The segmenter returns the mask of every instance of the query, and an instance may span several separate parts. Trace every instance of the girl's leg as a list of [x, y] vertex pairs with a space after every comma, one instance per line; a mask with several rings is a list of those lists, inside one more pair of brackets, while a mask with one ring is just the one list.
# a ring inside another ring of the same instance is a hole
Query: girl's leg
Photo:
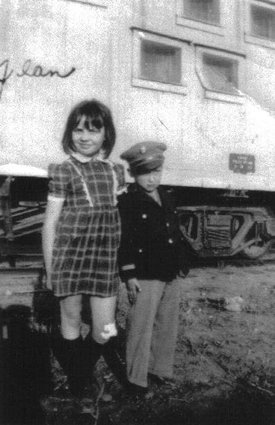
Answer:
[[117, 331], [115, 321], [115, 316], [117, 296], [111, 297], [103, 298], [92, 296], [94, 297], [90, 297], [90, 302], [93, 328], [92, 329], [92, 336], [95, 341], [100, 344], [105, 344], [112, 337], [117, 335]]
[[102, 354], [105, 361], [118, 380], [123, 385], [127, 384], [125, 363], [118, 352], [116, 345], [116, 339], [117, 331], [115, 321], [116, 301], [116, 297], [101, 298], [97, 297], [91, 297], [90, 300], [93, 328], [91, 334], [93, 334], [85, 339], [87, 352], [89, 353], [91, 374], [97, 361]]
[[61, 325], [61, 331], [62, 335], [65, 339], [72, 340], [76, 339], [80, 336], [81, 314], [81, 309], [82, 295], [75, 295], [71, 296], [65, 298], [60, 301]]
[[116, 297], [100, 298], [101, 297], [90, 296], [90, 303], [92, 319], [92, 329], [91, 334], [85, 339], [86, 357], [89, 357], [90, 367], [91, 374], [97, 361], [103, 352], [103, 345], [109, 341], [111, 337], [117, 334], [115, 322]]
[[77, 295], [64, 298], [60, 301], [61, 323], [61, 335], [55, 335], [53, 339], [53, 351], [56, 357], [68, 378], [68, 382], [71, 392], [75, 396], [80, 396], [85, 386], [87, 378], [86, 377], [87, 371], [84, 367], [84, 361], [83, 341], [80, 335], [81, 313], [81, 295]]

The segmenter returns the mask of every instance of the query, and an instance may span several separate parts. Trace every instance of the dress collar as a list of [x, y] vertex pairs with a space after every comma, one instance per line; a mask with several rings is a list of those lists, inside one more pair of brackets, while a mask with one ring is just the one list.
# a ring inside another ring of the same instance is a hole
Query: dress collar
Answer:
[[71, 156], [78, 161], [82, 163], [87, 163], [91, 161], [98, 161], [103, 160], [102, 156], [103, 155], [99, 153], [98, 155], [92, 157], [88, 157], [77, 152], [71, 152]]
[[90, 162], [92, 158], [87, 157], [77, 152], [72, 152], [71, 155], [73, 158], [82, 163], [85, 163]]

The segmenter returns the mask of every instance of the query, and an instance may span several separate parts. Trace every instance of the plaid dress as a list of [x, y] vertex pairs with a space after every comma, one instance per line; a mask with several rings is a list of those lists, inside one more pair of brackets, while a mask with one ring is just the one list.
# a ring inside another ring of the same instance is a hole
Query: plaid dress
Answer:
[[117, 252], [120, 244], [121, 226], [119, 214], [116, 205], [116, 195], [124, 185], [124, 175], [122, 166], [114, 164], [107, 160], [92, 159], [88, 162], [81, 162], [72, 157], [60, 164], [49, 164], [49, 197], [65, 199], [57, 227], [53, 250], [52, 270], [51, 279], [55, 295], [61, 297], [79, 294], [85, 294], [103, 297], [113, 296], [117, 294], [119, 283], [119, 278], [117, 262]]

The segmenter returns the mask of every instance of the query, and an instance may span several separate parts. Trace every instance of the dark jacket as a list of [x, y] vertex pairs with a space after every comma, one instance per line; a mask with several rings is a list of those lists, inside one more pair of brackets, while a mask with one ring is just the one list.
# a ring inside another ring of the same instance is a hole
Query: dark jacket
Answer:
[[119, 207], [122, 224], [122, 236], [121, 245], [119, 253], [119, 260], [122, 280], [125, 281], [132, 277], [144, 279], [156, 279], [166, 281], [170, 281], [174, 279], [182, 268], [185, 274], [187, 274], [187, 266], [184, 262], [184, 255], [182, 242], [182, 236], [179, 229], [177, 215], [172, 201], [168, 192], [162, 188], [158, 188], [159, 194], [162, 202], [161, 206], [137, 185], [135, 184], [128, 189], [128, 193], [122, 195], [119, 200]]

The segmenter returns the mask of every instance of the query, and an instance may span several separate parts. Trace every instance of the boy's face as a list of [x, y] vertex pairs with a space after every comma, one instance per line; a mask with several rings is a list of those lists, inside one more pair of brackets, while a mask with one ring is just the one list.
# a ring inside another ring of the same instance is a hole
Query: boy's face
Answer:
[[135, 180], [137, 184], [141, 187], [148, 193], [154, 192], [160, 184], [162, 176], [163, 166], [161, 166], [145, 174], [134, 175]]

